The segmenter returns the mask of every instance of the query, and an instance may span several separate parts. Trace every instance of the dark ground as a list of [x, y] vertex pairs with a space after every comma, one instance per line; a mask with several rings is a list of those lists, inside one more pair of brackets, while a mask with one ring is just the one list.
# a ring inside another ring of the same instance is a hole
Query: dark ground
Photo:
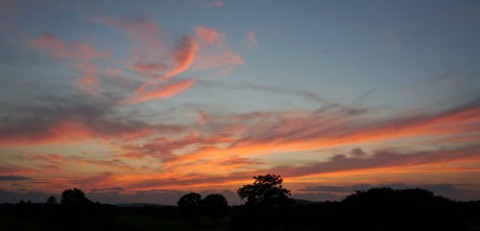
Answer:
[[402, 190], [394, 190], [383, 188], [354, 193], [340, 202], [302, 203], [293, 204], [289, 203], [265, 207], [257, 207], [239, 206], [231, 207], [215, 221], [200, 208], [192, 212], [186, 213], [176, 206], [134, 205], [136, 206], [119, 206], [95, 203], [74, 205], [56, 204], [42, 204], [23, 202], [16, 204], [0, 204], [0, 230], [86, 230], [90, 231], [99, 230], [141, 230], [145, 231], [154, 230], [204, 230], [240, 230], [244, 231], [265, 230], [297, 230], [301, 231], [314, 230], [370, 230], [374, 231], [417, 230], [480, 231], [480, 201], [458, 202], [434, 195], [430, 192], [418, 189]]

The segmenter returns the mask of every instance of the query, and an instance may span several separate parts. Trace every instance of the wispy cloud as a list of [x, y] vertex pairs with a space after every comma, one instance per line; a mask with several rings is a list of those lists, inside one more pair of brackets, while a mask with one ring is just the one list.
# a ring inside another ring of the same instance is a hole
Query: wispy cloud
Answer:
[[224, 2], [220, 0], [216, 0], [208, 4], [209, 7], [218, 7], [220, 8], [224, 6]]
[[110, 52], [102, 52], [97, 50], [93, 48], [88, 44], [79, 42], [75, 42], [68, 44], [62, 40], [51, 34], [46, 33], [39, 38], [35, 38], [30, 40], [30, 45], [36, 48], [49, 50], [50, 54], [55, 57], [64, 58], [70, 58], [93, 59], [102, 58], [110, 56]]
[[163, 31], [154, 23], [145, 19], [120, 19], [98, 18], [94, 20], [109, 26], [119, 28], [127, 33], [137, 44], [131, 51], [133, 63], [129, 68], [148, 79], [139, 79], [142, 83], [122, 102], [131, 104], [140, 103], [157, 99], [163, 99], [172, 97], [194, 86], [195, 81], [190, 79], [176, 82], [166, 82], [173, 78], [178, 78], [183, 75], [188, 71], [195, 71], [208, 69], [212, 70], [221, 68], [219, 72], [224, 75], [243, 63], [243, 58], [232, 50], [226, 47], [226, 34], [222, 33], [215, 29], [203, 26], [196, 27], [194, 31], [194, 36], [189, 36], [185, 35], [177, 39], [173, 49], [169, 49], [169, 42], [165, 40]]
[[[194, 80], [185, 80], [171, 83], [164, 82], [186, 71], [192, 64], [195, 60], [198, 47], [197, 42], [188, 36], [185, 36], [177, 41], [174, 51], [170, 58], [173, 62], [171, 66], [162, 62], [152, 62], [154, 61], [145, 62], [145, 57], [136, 55], [135, 58], [136, 62], [133, 66], [134, 70], [144, 73], [153, 77], [138, 87], [130, 97], [122, 102], [133, 104], [134, 103], [139, 103], [156, 99], [163, 99], [172, 97], [192, 87], [195, 82]], [[155, 37], [152, 34], [148, 33], [140, 37], [150, 43], [159, 39]], [[135, 24], [126, 26], [127, 31], [132, 30], [131, 27], [136, 28]], [[154, 24], [148, 23], [150, 31], [155, 31], [151, 27], [156, 28]], [[163, 46], [158, 48], [159, 52], [165, 53]], [[148, 22], [142, 21], [142, 26]], [[161, 74], [159, 73], [164, 71], [167, 71], [165, 73]], [[163, 44], [162, 42], [158, 42], [158, 44]]]
[[197, 38], [200, 43], [204, 43], [206, 45], [214, 45], [220, 47], [220, 48], [225, 46], [225, 44], [226, 34], [218, 32], [217, 30], [210, 28], [202, 26], [200, 26], [195, 29], [195, 34]]
[[[148, 78], [139, 78], [136, 87], [122, 87], [127, 96], [118, 102], [133, 104], [159, 99], [166, 99], [181, 93], [194, 86], [196, 80], [190, 78], [178, 81], [169, 81], [173, 78], [178, 78], [187, 71], [214, 70], [221, 75], [225, 75], [244, 63], [243, 58], [232, 50], [226, 47], [226, 34], [215, 29], [203, 26], [195, 27], [194, 36], [185, 35], [177, 39], [172, 49], [168, 47], [169, 42], [165, 40], [163, 30], [154, 22], [141, 18], [114, 19], [106, 18], [96, 18], [93, 20], [108, 26], [118, 28], [125, 32], [136, 43], [130, 49], [131, 63], [126, 70], [133, 70], [139, 75]], [[42, 37], [31, 39], [29, 43], [31, 47], [47, 51], [52, 57], [69, 59], [73, 67], [81, 71], [82, 75], [76, 79], [74, 85], [83, 92], [93, 96], [101, 96], [105, 87], [101, 78], [102, 69], [106, 77], [118, 76], [125, 69], [116, 67], [99, 68], [94, 60], [105, 58], [111, 58], [110, 52], [96, 50], [87, 43], [79, 42], [67, 42], [49, 33], [45, 33]], [[104, 83], [116, 84], [114, 77]]]
[[144, 102], [156, 99], [166, 99], [181, 93], [192, 87], [195, 83], [195, 80], [191, 79], [186, 79], [188, 80], [183, 80], [175, 82], [172, 82], [148, 88], [152, 90], [145, 91], [144, 88], [139, 88], [133, 96], [133, 97], [124, 102], [132, 104]]
[[222, 76], [234, 70], [239, 66], [243, 65], [244, 61], [243, 57], [238, 54], [231, 49], [225, 46], [226, 42], [226, 34], [218, 31], [212, 28], [204, 27], [201, 26], [196, 28], [196, 36], [195, 36], [201, 45], [196, 63], [192, 67], [193, 70], [220, 69], [219, 72]]
[[256, 45], [257, 43], [256, 35], [254, 31], [249, 31], [247, 34], [247, 41], [249, 46], [252, 47]]
[[98, 90], [100, 82], [99, 77], [99, 73], [97, 69], [97, 65], [92, 61], [95, 59], [105, 58], [110, 56], [110, 52], [105, 52], [99, 51], [93, 48], [88, 44], [80, 42], [76, 42], [68, 43], [49, 33], [45, 33], [39, 38], [34, 38], [30, 40], [30, 46], [40, 49], [48, 50], [50, 55], [56, 58], [67, 58], [71, 60], [72, 66], [81, 71], [83, 75], [76, 79], [75, 84], [78, 88], [86, 93], [95, 96], [99, 94]]

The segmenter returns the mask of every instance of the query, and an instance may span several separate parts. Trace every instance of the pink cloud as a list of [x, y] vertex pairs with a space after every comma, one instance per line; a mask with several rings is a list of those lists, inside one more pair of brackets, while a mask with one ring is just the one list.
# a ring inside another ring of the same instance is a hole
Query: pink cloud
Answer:
[[140, 62], [136, 62], [131, 68], [134, 70], [139, 71], [137, 72], [148, 74], [146, 73], [151, 73], [154, 75], [155, 72], [162, 71], [166, 69], [167, 69], [168, 66], [164, 64], [160, 63], [145, 63], [141, 61]]
[[51, 49], [52, 51], [52, 55], [55, 56], [61, 56], [66, 53], [67, 47], [67, 46], [65, 42], [50, 34], [46, 33], [40, 38], [30, 39], [30, 44], [32, 47], [39, 48], [44, 48]]
[[105, 75], [110, 78], [112, 78], [116, 77], [122, 73], [123, 71], [123, 69], [121, 68], [106, 68], [105, 71]]
[[224, 6], [224, 2], [220, 0], [215, 0], [217, 1], [214, 1], [207, 5], [210, 7], [218, 7], [220, 8]]
[[191, 65], [194, 61], [198, 47], [198, 44], [193, 40], [190, 38], [186, 37], [178, 41], [176, 48], [176, 50], [173, 57], [174, 58], [175, 68], [163, 76], [162, 79], [169, 79], [187, 70]]
[[102, 52], [93, 48], [88, 44], [79, 42], [67, 43], [53, 35], [46, 32], [42, 37], [31, 39], [29, 45], [35, 48], [49, 50], [51, 56], [58, 58], [67, 58], [71, 59], [72, 65], [82, 72], [82, 76], [76, 79], [75, 84], [81, 91], [91, 95], [99, 95], [98, 89], [99, 89], [98, 69], [96, 64], [91, 60], [96, 59], [105, 58], [110, 56], [110, 52]]
[[255, 46], [257, 42], [255, 33], [253, 31], [249, 31], [247, 34], [247, 41], [250, 47], [254, 46], [254, 44]]
[[221, 33], [214, 29], [205, 27], [196, 27], [196, 37], [200, 44], [199, 53], [197, 61], [194, 65], [193, 70], [212, 69], [216, 69], [221, 68], [220, 73], [224, 75], [235, 69], [237, 67], [244, 64], [243, 57], [236, 53], [231, 49], [225, 48], [226, 40], [226, 34]]
[[225, 44], [225, 39], [226, 35], [223, 33], [221, 33], [214, 29], [206, 27], [200, 26], [196, 28], [196, 36], [198, 40], [202, 43], [207, 45], [211, 45], [213, 44], [219, 47], [223, 47]]
[[75, 80], [75, 86], [80, 90], [86, 94], [90, 95], [91, 96], [99, 96], [99, 93], [100, 81], [98, 78], [94, 77], [80, 77]]
[[159, 73], [168, 69], [168, 65], [164, 63], [164, 60], [170, 59], [169, 50], [164, 42], [163, 35], [163, 30], [154, 22], [141, 18], [135, 18], [113, 19], [103, 17], [101, 18], [96, 18], [95, 20], [106, 25], [120, 29], [126, 33], [135, 43], [130, 52], [133, 57], [133, 63], [129, 68], [136, 71], [140, 74], [149, 77], [154, 77], [159, 75]]
[[135, 90], [135, 92], [131, 98], [125, 101], [129, 103], [138, 103], [156, 99], [162, 99], [169, 98], [186, 90], [192, 86], [196, 82], [193, 80], [187, 80], [176, 82], [172, 84], [162, 85], [163, 82], [174, 77], [187, 70], [193, 62], [194, 62], [198, 46], [196, 42], [190, 38], [184, 37], [183, 39], [179, 40], [172, 58], [174, 62], [174, 67], [165, 74], [149, 81], [143, 84]]
[[93, 86], [99, 84], [98, 79], [90, 77], [82, 77], [84, 78], [79, 78], [78, 81], [85, 85], [89, 86]]
[[106, 25], [122, 29], [124, 31], [140, 45], [154, 50], [158, 52], [163, 52], [167, 50], [162, 40], [163, 34], [163, 30], [155, 23], [142, 18], [138, 18], [134, 19], [130, 18], [122, 19], [112, 19], [103, 17], [101, 18], [96, 18], [95, 20]]
[[[172, 97], [181, 93], [192, 87], [196, 81], [192, 79], [187, 79], [189, 80], [184, 80], [172, 83], [154, 86], [150, 87], [146, 90], [142, 89], [141, 91], [137, 91], [133, 96], [133, 97], [125, 101], [126, 103], [131, 104], [140, 103], [156, 99], [164, 99]], [[151, 91], [150, 88], [154, 88]]]
[[212, 55], [203, 56], [203, 58], [198, 61], [195, 66], [194, 70], [211, 69], [221, 67], [226, 67], [230, 69], [234, 69], [238, 66], [245, 64], [244, 63], [243, 57], [237, 54], [230, 50], [226, 50], [221, 53], [216, 54]]
[[70, 58], [91, 59], [104, 58], [110, 56], [110, 52], [102, 52], [97, 50], [93, 48], [89, 45], [84, 43], [79, 42], [75, 42], [68, 44], [62, 40], [49, 33], [45, 33], [41, 38], [35, 38], [30, 40], [30, 46], [41, 49], [46, 49], [50, 50], [50, 54], [54, 57], [61, 58]]
[[[107, 25], [122, 29], [124, 31], [140, 45], [131, 53], [133, 57], [133, 63], [130, 68], [139, 74], [148, 77], [141, 85], [136, 88], [132, 96], [122, 102], [137, 103], [158, 99], [165, 99], [184, 91], [189, 87], [193, 86], [193, 82], [189, 81], [182, 81], [172, 84], [165, 84], [164, 82], [181, 74], [190, 69], [195, 70], [220, 68], [224, 69], [221, 73], [226, 73], [243, 64], [244, 62], [242, 57], [229, 49], [225, 48], [226, 35], [212, 28], [201, 26], [195, 27], [195, 36], [191, 37], [185, 36], [177, 41], [173, 50], [171, 52], [167, 47], [163, 37], [163, 31], [153, 22], [143, 19], [125, 19], [119, 20], [104, 18], [103, 17], [95, 20]], [[223, 4], [220, 0], [218, 4]]]

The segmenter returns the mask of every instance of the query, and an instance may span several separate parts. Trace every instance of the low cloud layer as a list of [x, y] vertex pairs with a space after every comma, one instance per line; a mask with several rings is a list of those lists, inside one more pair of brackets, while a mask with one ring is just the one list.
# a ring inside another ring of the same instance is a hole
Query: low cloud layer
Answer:
[[16, 175], [8, 175], [6, 176], [0, 175], [0, 181], [18, 181], [31, 180], [31, 178], [27, 177], [20, 176]]
[[417, 188], [429, 190], [438, 195], [453, 199], [464, 201], [475, 200], [480, 197], [480, 191], [472, 190], [471, 187], [478, 187], [478, 185], [468, 185], [446, 184], [437, 184], [415, 185], [396, 183], [398, 184], [364, 184], [341, 186], [331, 186], [325, 185], [311, 186], [298, 190], [300, 191], [298, 195], [303, 198], [313, 198], [320, 195], [322, 200], [338, 200], [357, 191], [365, 191], [374, 188], [410, 189]]

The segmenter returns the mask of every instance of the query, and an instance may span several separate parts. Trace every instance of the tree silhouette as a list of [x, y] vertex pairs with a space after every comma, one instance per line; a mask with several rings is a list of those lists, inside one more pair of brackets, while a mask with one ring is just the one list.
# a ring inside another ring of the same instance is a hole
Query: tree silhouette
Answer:
[[201, 201], [201, 195], [197, 193], [189, 193], [182, 196], [177, 203], [178, 207], [179, 205], [181, 215], [188, 219], [189, 220], [191, 225], [193, 225], [193, 218], [195, 218], [198, 214], [200, 209]]
[[93, 202], [90, 201], [80, 189], [74, 188], [75, 189], [71, 189], [65, 190], [62, 194], [62, 198], [61, 203], [62, 205], [73, 206], [83, 206], [92, 204]]
[[58, 204], [57, 200], [56, 199], [54, 196], [51, 196], [47, 198], [46, 205], [49, 206], [54, 206]]
[[212, 220], [213, 224], [219, 219], [226, 215], [226, 214], [228, 210], [228, 204], [226, 199], [223, 195], [219, 194], [211, 194], [207, 196], [202, 200], [202, 206], [205, 216], [209, 217]]
[[239, 188], [237, 192], [241, 199], [247, 199], [246, 205], [264, 207], [262, 206], [268, 207], [279, 204], [282, 204], [289, 201], [290, 190], [283, 188], [282, 184], [283, 180], [280, 175], [270, 174], [262, 175], [254, 176], [254, 181], [255, 180], [253, 184], [245, 185], [243, 187]]

